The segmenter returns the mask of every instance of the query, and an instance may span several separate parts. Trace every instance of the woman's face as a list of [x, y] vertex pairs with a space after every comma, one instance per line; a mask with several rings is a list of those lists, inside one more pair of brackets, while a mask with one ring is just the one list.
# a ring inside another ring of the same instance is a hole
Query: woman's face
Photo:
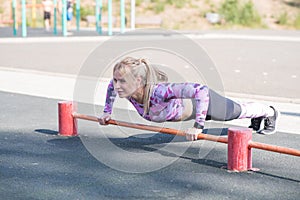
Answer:
[[120, 98], [124, 98], [129, 97], [134, 95], [134, 94], [140, 86], [140, 82], [139, 79], [135, 78], [131, 73], [126, 73], [124, 74], [119, 72], [121, 71], [117, 70], [113, 73], [113, 82], [115, 91], [117, 92]]

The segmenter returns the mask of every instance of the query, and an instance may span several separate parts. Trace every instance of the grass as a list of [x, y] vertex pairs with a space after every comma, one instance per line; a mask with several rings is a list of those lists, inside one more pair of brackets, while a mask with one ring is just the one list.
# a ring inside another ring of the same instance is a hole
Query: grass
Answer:
[[166, 4], [167, 3], [171, 5], [173, 5], [177, 8], [179, 8], [179, 9], [184, 7], [185, 5], [186, 4], [190, 2], [187, 0], [183, 1], [185, 0], [166, 0]]
[[240, 3], [240, 1], [236, 0], [225, 0], [222, 4], [219, 10], [219, 12], [223, 15], [226, 22], [232, 25], [239, 25], [251, 27], [256, 26], [260, 26], [261, 24], [261, 17], [256, 10], [252, 1], [249, 1], [245, 3]]
[[154, 11], [156, 14], [164, 12], [165, 8], [165, 3], [162, 1], [158, 1], [154, 6]]
[[294, 26], [296, 29], [300, 30], [300, 12], [296, 17], [294, 22]]
[[[157, 14], [161, 13], [165, 11], [165, 7], [169, 5], [173, 6], [178, 9], [180, 9], [184, 7], [186, 5], [190, 3], [190, 0], [151, 0], [151, 2], [148, 7], [148, 10], [152, 10]], [[140, 1], [139, 4], [141, 3]]]
[[279, 15], [277, 23], [280, 25], [287, 25], [288, 23], [288, 15], [286, 11], [284, 12], [283, 12]]
[[[85, 7], [80, 7], [80, 14], [81, 20], [83, 20], [87, 17], [85, 16], [91, 15], [95, 15], [95, 8], [91, 6], [87, 6]], [[75, 9], [74, 10], [75, 12]]]

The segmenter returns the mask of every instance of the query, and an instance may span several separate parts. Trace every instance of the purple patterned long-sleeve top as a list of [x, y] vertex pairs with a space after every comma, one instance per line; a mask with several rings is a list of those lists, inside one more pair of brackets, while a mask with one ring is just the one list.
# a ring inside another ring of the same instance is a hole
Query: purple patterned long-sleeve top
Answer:
[[[196, 83], [159, 83], [154, 85], [150, 97], [150, 105], [149, 112], [144, 115], [144, 109], [143, 104], [138, 103], [136, 100], [130, 97], [127, 98], [133, 105], [137, 111], [141, 116], [147, 120], [157, 122], [172, 121], [176, 121], [180, 120], [183, 113], [184, 106], [183, 103], [183, 99], [195, 99], [196, 104], [195, 109], [194, 107], [196, 116], [195, 120], [200, 126], [204, 126], [204, 124], [207, 113], [209, 102], [209, 90], [207, 86]], [[114, 100], [117, 94], [114, 90], [113, 81], [111, 80], [108, 86], [104, 112], [111, 114]]]

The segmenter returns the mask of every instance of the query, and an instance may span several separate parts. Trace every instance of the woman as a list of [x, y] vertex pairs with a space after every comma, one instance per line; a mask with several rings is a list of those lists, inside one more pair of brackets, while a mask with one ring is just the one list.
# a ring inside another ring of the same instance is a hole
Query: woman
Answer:
[[[181, 121], [195, 119], [194, 127], [186, 130], [186, 138], [189, 140], [196, 140], [198, 133], [202, 132], [206, 120], [211, 120], [226, 121], [236, 119], [251, 118], [251, 128], [259, 133], [268, 135], [276, 132], [276, 120], [280, 113], [271, 106], [266, 106], [259, 103], [238, 103], [233, 101], [218, 94], [204, 85], [197, 83], [167, 83], [168, 78], [166, 74], [148, 64], [146, 60], [127, 57], [122, 60], [115, 65], [113, 71], [113, 80], [109, 83], [107, 91], [106, 101], [103, 114], [97, 119], [101, 125], [106, 125], [111, 116], [114, 99], [117, 95], [121, 98], [125, 98], [131, 102], [141, 116], [147, 120], [156, 122], [173, 121]], [[264, 128], [259, 130], [263, 119], [264, 121]]]

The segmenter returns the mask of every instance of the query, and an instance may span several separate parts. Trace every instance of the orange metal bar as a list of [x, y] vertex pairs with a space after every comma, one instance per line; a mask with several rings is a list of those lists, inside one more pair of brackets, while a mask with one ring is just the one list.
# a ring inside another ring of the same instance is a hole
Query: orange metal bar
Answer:
[[[184, 131], [169, 128], [165, 128], [156, 126], [152, 126], [140, 124], [130, 123], [121, 121], [117, 121], [112, 119], [107, 122], [107, 123], [113, 125], [117, 125], [126, 127], [139, 129], [146, 130], [163, 133], [176, 135], [185, 136], [185, 135]], [[292, 155], [296, 156], [300, 156], [300, 152], [299, 150], [283, 147], [272, 145], [256, 142], [250, 141], [249, 144], [248, 148], [254, 148], [280, 153]], [[199, 133], [198, 135], [198, 139], [213, 141], [223, 143], [228, 143], [228, 138], [226, 137], [216, 136], [207, 134]], [[91, 116], [77, 113], [73, 113], [73, 117], [76, 118], [81, 119], [98, 122], [98, 118]]]
[[249, 144], [249, 148], [254, 148], [264, 150], [280, 153], [292, 155], [296, 156], [300, 156], [300, 151], [295, 149], [284, 147], [283, 147], [272, 145], [256, 142], [250, 141]]
[[[156, 126], [145, 125], [141, 124], [130, 123], [122, 121], [117, 121], [112, 119], [107, 122], [107, 124], [108, 124], [121, 126], [138, 129], [151, 131], [169, 134], [177, 135], [181, 136], [185, 136], [186, 135], [183, 131], [169, 128], [165, 128]], [[198, 136], [199, 141], [200, 139], [218, 142], [224, 143], [228, 143], [228, 141], [226, 137], [222, 137], [199, 133]], [[82, 114], [77, 113], [73, 113], [73, 117], [75, 118], [98, 122], [98, 120], [96, 117]]]

